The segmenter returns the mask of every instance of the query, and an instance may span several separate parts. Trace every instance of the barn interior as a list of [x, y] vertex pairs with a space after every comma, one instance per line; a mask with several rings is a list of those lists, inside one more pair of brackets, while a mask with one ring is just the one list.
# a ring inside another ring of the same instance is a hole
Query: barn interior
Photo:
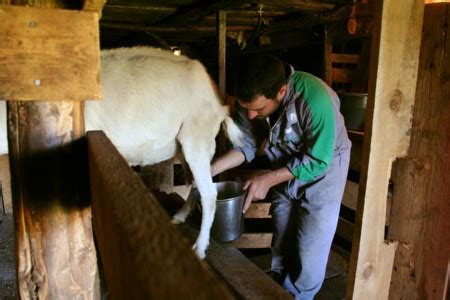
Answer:
[[[450, 96], [448, 30], [450, 4], [443, 1], [299, 0], [275, 1], [271, 0], [207, 1], [176, 0], [158, 1], [126, 0], [45, 1], [3, 0], [0, 10], [5, 16], [1, 36], [8, 42], [1, 46], [0, 99], [6, 100], [8, 108], [7, 120], [9, 153], [0, 157], [2, 210], [0, 225], [0, 298], [167, 298], [205, 298], [284, 299], [290, 296], [265, 273], [270, 267], [272, 233], [269, 201], [254, 202], [246, 214], [244, 231], [238, 239], [225, 243], [212, 241], [205, 261], [199, 261], [190, 249], [198, 229], [194, 215], [188, 226], [172, 225], [169, 218], [186, 198], [193, 187], [186, 184], [180, 162], [171, 160], [152, 166], [129, 167], [106, 137], [98, 132], [84, 132], [83, 102], [99, 97], [99, 84], [92, 84], [99, 72], [99, 50], [122, 47], [151, 46], [199, 60], [217, 84], [224, 103], [234, 110], [237, 89], [236, 64], [242, 56], [260, 53], [273, 54], [294, 67], [319, 77], [339, 94], [348, 135], [352, 143], [350, 165], [338, 223], [323, 286], [316, 299], [444, 299], [448, 294], [450, 263], [450, 223], [445, 217], [449, 212], [448, 154], [450, 150], [448, 113]], [[215, 181], [244, 181], [271, 168], [263, 155], [256, 160], [215, 177]], [[46, 119], [42, 104], [55, 105], [59, 129], [66, 121], [71, 137], [63, 140], [51, 130], [55, 123]], [[38, 71], [53, 84], [38, 91], [28, 86], [21, 73]], [[63, 73], [73, 66], [79, 67], [78, 75], [91, 82], [88, 86], [66, 85]], [[227, 143], [224, 135], [218, 135], [216, 156], [226, 151]], [[66, 102], [73, 103], [70, 120], [64, 119], [62, 108]], [[46, 66], [53, 58], [61, 65], [61, 72]], [[33, 36], [30, 30], [39, 27], [45, 23], [44, 34]], [[76, 58], [66, 62], [63, 53], [76, 53]], [[26, 30], [7, 30], [21, 24], [27, 24]], [[73, 12], [66, 20], [60, 9]], [[25, 47], [14, 41], [27, 41], [33, 46]], [[162, 243], [172, 249], [158, 248]]]

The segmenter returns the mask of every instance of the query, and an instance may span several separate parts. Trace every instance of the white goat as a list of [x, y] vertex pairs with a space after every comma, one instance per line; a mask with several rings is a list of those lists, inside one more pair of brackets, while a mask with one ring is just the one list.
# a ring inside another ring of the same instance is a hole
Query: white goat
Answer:
[[[210, 162], [215, 151], [215, 138], [222, 123], [230, 140], [235, 144], [240, 144], [241, 132], [229, 116], [227, 107], [221, 105], [214, 85], [201, 63], [183, 56], [174, 56], [172, 52], [148, 47], [136, 47], [101, 51], [102, 101], [87, 101], [85, 110], [86, 130], [103, 130], [120, 152], [130, 164], [139, 165], [155, 164], [181, 154], [188, 164], [201, 196], [202, 214], [202, 221], [199, 235], [193, 248], [199, 258], [204, 258], [209, 242], [210, 230], [214, 217], [217, 193], [213, 184], [210, 172]], [[191, 198], [173, 218], [174, 223], [184, 222], [194, 205]]]

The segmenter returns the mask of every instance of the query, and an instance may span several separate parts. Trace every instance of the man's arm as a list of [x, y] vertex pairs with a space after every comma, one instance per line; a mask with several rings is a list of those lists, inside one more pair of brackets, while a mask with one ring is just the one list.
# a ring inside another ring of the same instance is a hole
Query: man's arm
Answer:
[[236, 167], [240, 165], [245, 161], [245, 157], [243, 153], [239, 151], [234, 149], [230, 149], [228, 152], [214, 161], [211, 166], [211, 175], [214, 176], [223, 172], [229, 169]]
[[290, 180], [294, 178], [293, 174], [289, 170], [287, 167], [284, 167], [279, 169], [268, 172], [262, 175], [258, 176], [246, 181], [244, 185], [244, 190], [247, 190], [246, 196], [244, 202], [243, 212], [245, 213], [249, 207], [252, 201], [264, 200], [270, 188], [276, 185]]

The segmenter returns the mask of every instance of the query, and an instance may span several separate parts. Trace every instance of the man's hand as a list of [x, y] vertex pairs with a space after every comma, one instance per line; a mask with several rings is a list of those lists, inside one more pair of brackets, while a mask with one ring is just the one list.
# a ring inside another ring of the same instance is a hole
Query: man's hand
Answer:
[[269, 190], [272, 186], [268, 176], [262, 175], [258, 176], [248, 180], [245, 183], [243, 189], [247, 191], [246, 196], [244, 202], [243, 213], [245, 213], [249, 207], [252, 201], [264, 200]]
[[265, 199], [268, 192], [271, 187], [276, 185], [280, 183], [288, 181], [295, 178], [285, 166], [284, 168], [278, 169], [253, 178], [246, 181], [244, 185], [243, 189], [247, 191], [244, 201], [243, 212], [244, 213], [247, 211], [252, 201], [257, 201]]

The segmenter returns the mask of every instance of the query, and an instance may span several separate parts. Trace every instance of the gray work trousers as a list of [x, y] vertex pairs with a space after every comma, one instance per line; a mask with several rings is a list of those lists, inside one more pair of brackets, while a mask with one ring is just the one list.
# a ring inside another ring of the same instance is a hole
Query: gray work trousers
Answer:
[[343, 153], [337, 154], [333, 157], [332, 164], [323, 177], [306, 185], [302, 184], [296, 179], [272, 188], [271, 193], [272, 206], [271, 210], [273, 230], [271, 270], [285, 276], [282, 285], [298, 300], [313, 299], [321, 287], [323, 282], [332, 241], [336, 230], [339, 212], [346, 181], [349, 163], [349, 150]]

